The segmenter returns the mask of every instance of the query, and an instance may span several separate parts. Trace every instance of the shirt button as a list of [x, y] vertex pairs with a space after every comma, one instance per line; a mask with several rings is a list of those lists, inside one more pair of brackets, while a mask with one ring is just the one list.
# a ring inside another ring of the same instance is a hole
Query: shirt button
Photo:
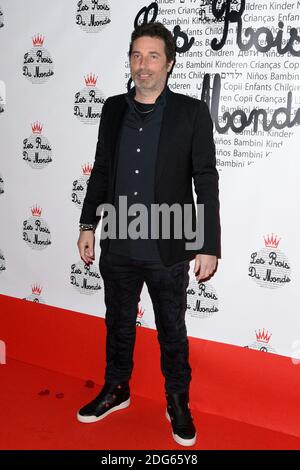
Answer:
[[143, 130], [143, 128], [139, 128], [139, 132], [142, 132]]
[[140, 152], [142, 150], [139, 148], [137, 148], [137, 152]]
[[134, 192], [135, 197], [138, 193], [139, 192]]
[[138, 168], [137, 170], [136, 168], [135, 173], [138, 174], [139, 172]]

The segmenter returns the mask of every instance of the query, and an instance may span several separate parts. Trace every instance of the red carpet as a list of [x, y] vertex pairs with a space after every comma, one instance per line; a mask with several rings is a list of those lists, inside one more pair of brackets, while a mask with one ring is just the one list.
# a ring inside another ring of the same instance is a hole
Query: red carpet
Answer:
[[[133, 393], [131, 406], [125, 410], [112, 414], [106, 419], [98, 423], [86, 425], [75, 421], [76, 410], [98, 393], [98, 385], [93, 389], [86, 388], [85, 381], [76, 378], [13, 360], [9, 360], [7, 365], [0, 367], [1, 381], [0, 413], [1, 417], [0, 436], [0, 449], [8, 449], [118, 449], [122, 450], [183, 449], [172, 440], [169, 424], [164, 416], [165, 408], [163, 402], [142, 397]], [[197, 425], [199, 438], [197, 444], [193, 449], [300, 449], [300, 439], [280, 433], [213, 415], [197, 412], [194, 417]], [[38, 391], [50, 389], [50, 395], [39, 396]], [[56, 394], [64, 394], [64, 398], [56, 398]]]
[[[159, 368], [159, 352], [155, 332], [138, 327], [134, 376], [131, 384], [132, 394], [132, 405], [127, 409], [111, 415], [103, 421], [90, 425], [79, 424], [75, 418], [76, 410], [97, 394], [100, 386], [90, 389], [85, 386], [85, 380], [90, 379], [101, 384], [104, 364], [104, 323], [103, 319], [11, 298], [0, 295], [0, 340], [5, 341], [7, 350], [7, 364], [0, 365], [0, 411], [1, 415], [0, 434], [0, 449], [183, 449], [172, 440], [169, 424], [164, 415], [165, 408], [163, 392], [163, 383]], [[295, 366], [288, 358], [203, 340], [190, 339], [190, 349], [193, 377], [191, 400], [199, 437], [196, 449], [300, 449], [299, 366]], [[39, 396], [38, 391], [50, 389], [50, 395]]]

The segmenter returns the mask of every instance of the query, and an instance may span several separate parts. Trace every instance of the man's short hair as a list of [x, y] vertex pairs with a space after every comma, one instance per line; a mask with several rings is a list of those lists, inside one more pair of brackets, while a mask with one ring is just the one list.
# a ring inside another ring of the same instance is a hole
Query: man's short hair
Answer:
[[175, 59], [176, 55], [176, 43], [174, 38], [172, 34], [162, 23], [156, 22], [149, 23], [144, 23], [140, 25], [132, 32], [130, 45], [129, 50], [129, 56], [131, 56], [133, 44], [134, 41], [139, 38], [145, 36], [158, 38], [163, 40], [165, 45], [165, 52], [168, 64]]

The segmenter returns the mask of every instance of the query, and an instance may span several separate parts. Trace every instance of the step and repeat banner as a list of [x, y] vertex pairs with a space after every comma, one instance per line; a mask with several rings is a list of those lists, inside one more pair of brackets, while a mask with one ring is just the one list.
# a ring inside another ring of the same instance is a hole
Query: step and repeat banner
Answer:
[[[0, 0], [0, 208], [1, 220], [0, 243], [0, 293], [10, 296], [103, 317], [105, 313], [103, 282], [96, 262], [89, 268], [80, 260], [77, 247], [79, 217], [94, 159], [98, 129], [103, 104], [108, 96], [126, 92], [130, 78], [128, 51], [130, 35], [135, 25], [145, 22], [160, 21], [175, 35], [177, 47], [177, 61], [168, 84], [172, 91], [206, 100], [213, 120], [220, 184], [222, 234], [222, 254], [217, 273], [209, 282], [199, 283], [195, 280], [191, 261], [186, 318], [189, 335], [291, 357], [296, 365], [300, 356], [300, 314], [298, 292], [300, 274], [298, 204], [299, 200], [300, 90], [300, 1], [242, 0], [122, 0], [64, 0], [26, 0]], [[155, 328], [151, 299], [144, 285], [137, 313], [137, 326]], [[100, 253], [98, 229], [96, 250], [97, 262]]]

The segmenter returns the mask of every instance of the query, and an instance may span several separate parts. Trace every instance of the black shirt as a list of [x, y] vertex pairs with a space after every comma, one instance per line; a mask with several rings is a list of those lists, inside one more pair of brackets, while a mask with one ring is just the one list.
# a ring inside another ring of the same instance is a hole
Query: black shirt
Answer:
[[[166, 98], [166, 87], [154, 104], [144, 104], [134, 100], [135, 92], [134, 88], [129, 91], [126, 97], [129, 106], [125, 116], [120, 134], [118, 162], [115, 192], [115, 204], [117, 219], [117, 238], [118, 236], [119, 196], [127, 196], [127, 208], [136, 203], [140, 203], [146, 206], [148, 210], [148, 238], [126, 239], [110, 239], [110, 252], [140, 260], [161, 262], [156, 239], [150, 239], [151, 231], [150, 208], [154, 200], [154, 187], [155, 169], [161, 125]], [[136, 217], [128, 215], [127, 220], [129, 225]], [[139, 225], [136, 230], [141, 230]], [[138, 209], [135, 214], [139, 215]]]

